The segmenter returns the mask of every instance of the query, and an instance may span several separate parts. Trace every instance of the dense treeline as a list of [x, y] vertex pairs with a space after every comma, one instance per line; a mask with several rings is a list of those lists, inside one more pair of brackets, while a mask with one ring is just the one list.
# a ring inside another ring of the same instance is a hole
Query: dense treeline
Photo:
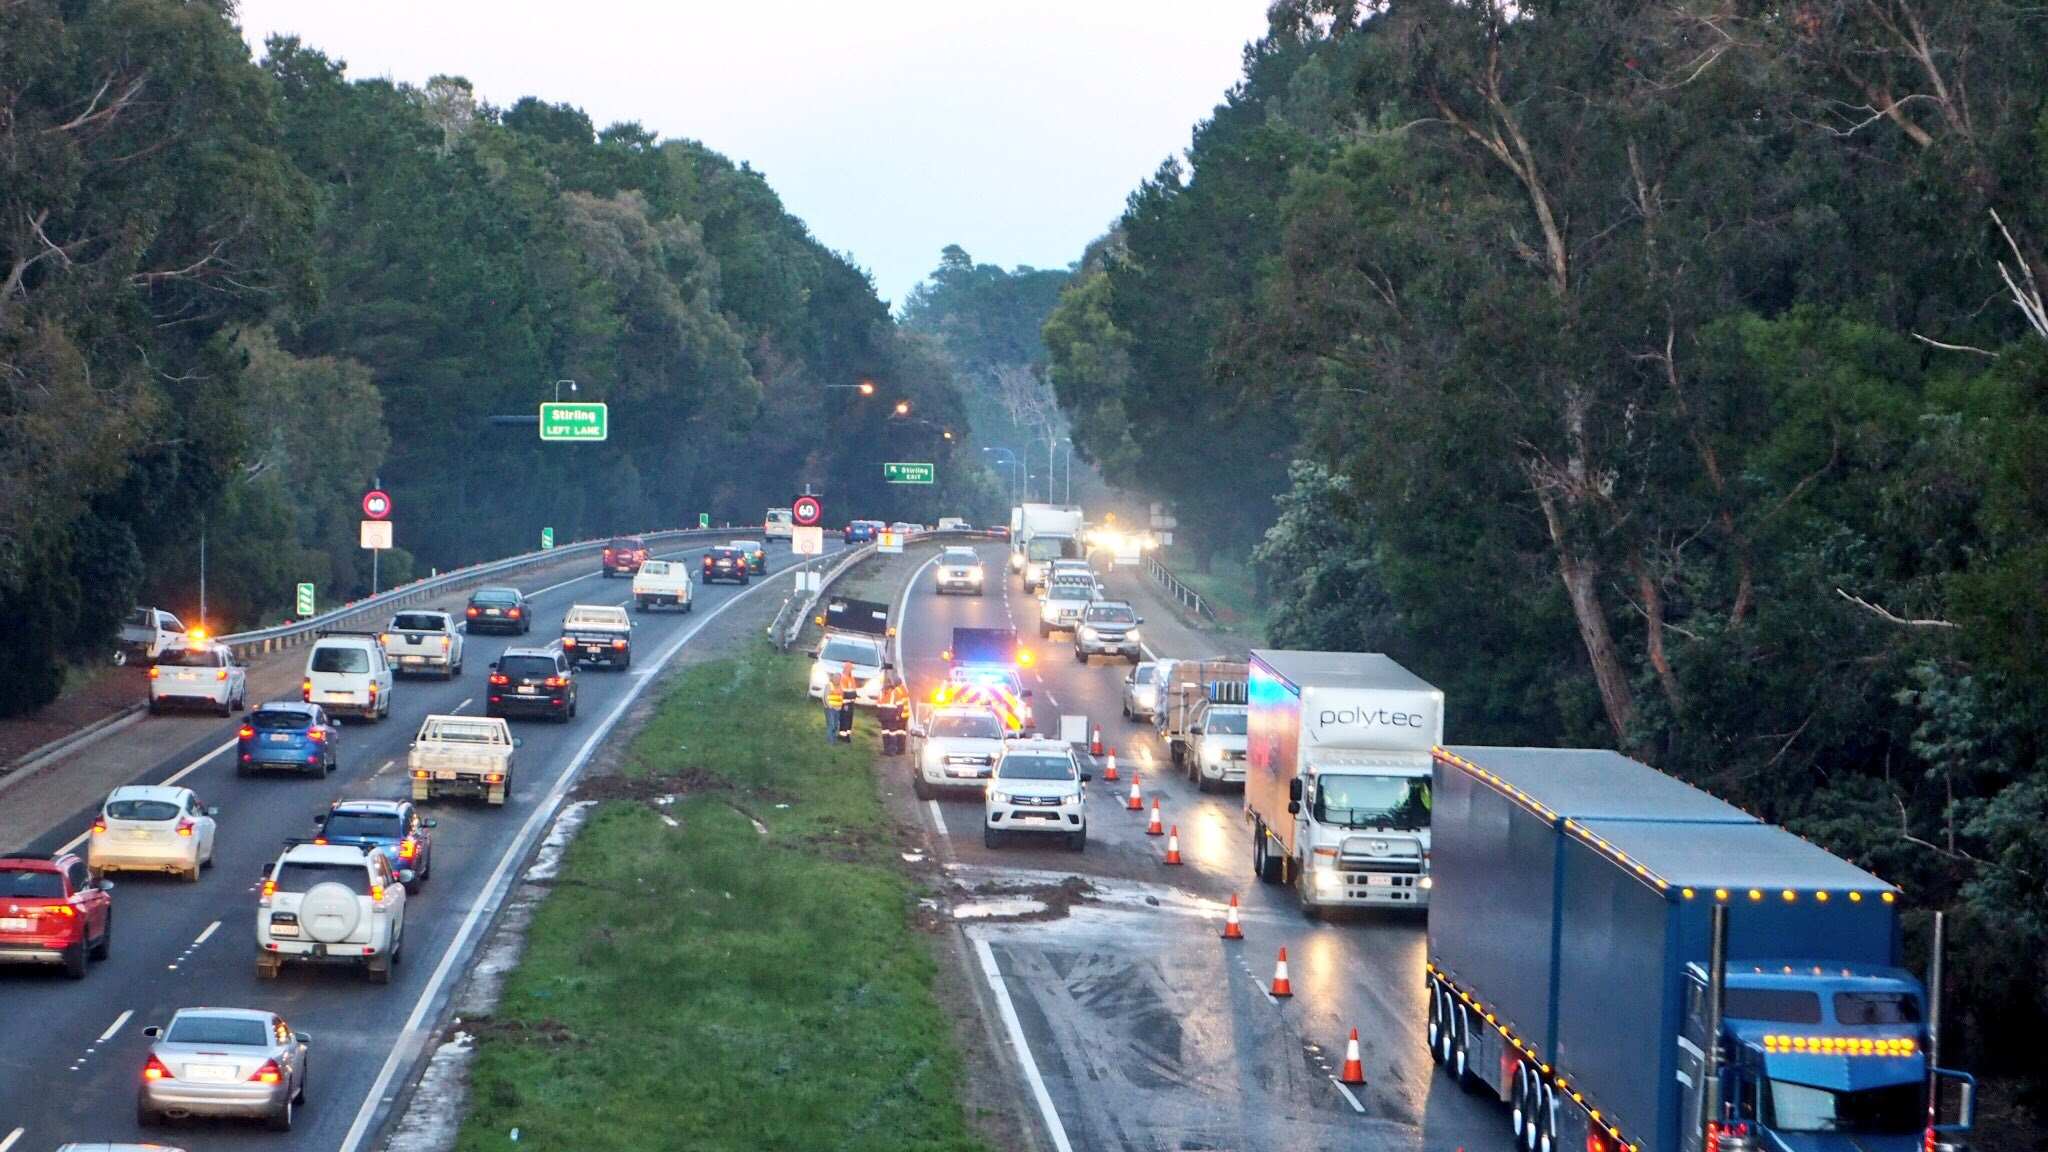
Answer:
[[1959, 986], [1972, 1065], [2010, 1077], [2038, 1113], [2048, 1089], [2035, 1038], [2048, 1015], [2048, 648], [2048, 195], [2048, 21], [2020, 2], [1674, 0], [1286, 0], [1187, 155], [1138, 188], [1117, 228], [1091, 251], [1046, 328], [1055, 384], [1083, 446], [1111, 479], [1175, 501], [1205, 548], [1251, 555], [1275, 604], [1272, 641], [1295, 646], [1387, 650], [1446, 688], [1457, 741], [1619, 745], [1786, 823], [1906, 886], [1917, 906], [1958, 909]]
[[[662, 140], [631, 122], [599, 130], [579, 109], [527, 99], [501, 110], [478, 101], [463, 80], [439, 76], [422, 87], [347, 79], [342, 64], [294, 40], [274, 40], [254, 63], [224, 0], [27, 1], [0, 5], [0, 524], [0, 715], [38, 707], [58, 690], [64, 663], [104, 652], [121, 612], [143, 599], [195, 616], [201, 538], [206, 539], [211, 624], [247, 624], [289, 602], [293, 582], [313, 580], [327, 603], [369, 590], [369, 558], [355, 546], [356, 499], [374, 478], [394, 493], [399, 549], [385, 558], [384, 580], [537, 546], [542, 525], [563, 539], [694, 521], [697, 512], [748, 524], [808, 481], [829, 496], [831, 514], [928, 519], [997, 487], [974, 454], [952, 467], [946, 430], [967, 427], [954, 370], [934, 341], [898, 331], [865, 272], [813, 239], [757, 173], [690, 141]], [[492, 423], [491, 416], [531, 416], [562, 379], [611, 407], [606, 445], [541, 445], [532, 424]], [[885, 487], [880, 460], [938, 460], [938, 489]]]

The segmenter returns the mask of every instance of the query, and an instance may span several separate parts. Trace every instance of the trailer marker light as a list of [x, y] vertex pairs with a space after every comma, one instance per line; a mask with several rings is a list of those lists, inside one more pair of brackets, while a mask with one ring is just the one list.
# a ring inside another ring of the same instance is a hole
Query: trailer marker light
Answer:
[[1718, 887], [1715, 891], [1715, 898], [1719, 901], [1725, 902], [1729, 897], [1729, 893], [1727, 889]]
[[1896, 896], [1895, 892], [1888, 891], [1881, 894], [1882, 901], [1886, 903], [1891, 903], [1895, 902]]
[[1749, 899], [1753, 901], [1760, 901], [1762, 898], [1762, 892], [1758, 889], [1751, 888], [1748, 893]]
[[1781, 894], [1783, 899], [1787, 902], [1794, 902], [1797, 898], [1796, 891], [1789, 889], [1784, 889]]
[[1694, 889], [1687, 887], [1680, 890], [1684, 899], [1694, 899], [1696, 894]]
[[1863, 895], [1861, 892], [1851, 891], [1848, 895], [1851, 902], [1861, 902]]
[[1826, 891], [1818, 891], [1813, 895], [1817, 902], [1825, 903], [1829, 901], [1830, 897]]

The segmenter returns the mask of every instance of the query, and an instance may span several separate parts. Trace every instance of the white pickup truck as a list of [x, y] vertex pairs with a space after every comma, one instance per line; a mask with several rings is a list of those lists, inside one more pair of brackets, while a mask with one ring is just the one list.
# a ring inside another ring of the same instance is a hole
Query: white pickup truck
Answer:
[[117, 665], [153, 663], [164, 651], [185, 641], [187, 628], [171, 612], [154, 608], [138, 607], [131, 610], [124, 620], [118, 636], [113, 662]]
[[506, 719], [453, 715], [429, 715], [424, 719], [407, 756], [412, 798], [417, 804], [444, 795], [479, 797], [492, 805], [503, 805], [512, 788], [515, 752], [521, 742], [512, 736]]
[[563, 625], [562, 650], [573, 665], [600, 663], [623, 669], [631, 665], [633, 623], [623, 607], [577, 604], [568, 608]]
[[464, 635], [456, 629], [455, 617], [443, 611], [407, 610], [395, 614], [378, 638], [394, 673], [412, 673], [433, 670], [449, 680], [459, 676], [463, 666]]
[[1098, 587], [1092, 573], [1060, 573], [1050, 577], [1039, 597], [1040, 620], [1039, 629], [1041, 637], [1048, 637], [1055, 631], [1074, 631], [1079, 627], [1087, 607], [1098, 598]]
[[633, 579], [632, 592], [635, 605], [641, 612], [662, 606], [675, 606], [688, 613], [693, 608], [693, 586], [689, 569], [686, 565], [671, 561], [651, 559], [643, 562]]

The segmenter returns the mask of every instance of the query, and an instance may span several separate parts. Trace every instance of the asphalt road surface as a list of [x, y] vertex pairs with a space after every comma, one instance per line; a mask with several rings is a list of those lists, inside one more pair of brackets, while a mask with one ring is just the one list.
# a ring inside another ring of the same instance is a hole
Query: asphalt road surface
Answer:
[[[498, 896], [511, 880], [567, 774], [606, 739], [599, 731], [702, 622], [737, 597], [786, 595], [790, 579], [697, 586], [694, 612], [635, 613], [635, 664], [627, 671], [579, 671], [579, 717], [567, 725], [514, 720], [520, 747], [514, 794], [502, 809], [444, 799], [424, 806], [435, 817], [432, 878], [407, 904], [406, 949], [389, 986], [374, 986], [355, 968], [288, 967], [275, 982], [255, 977], [254, 921], [258, 880], [289, 836], [312, 835], [312, 818], [336, 797], [406, 797], [405, 754], [422, 717], [429, 713], [482, 713], [488, 666], [505, 647], [554, 643], [570, 603], [630, 604], [628, 581], [600, 579], [594, 572], [529, 592], [536, 622], [530, 636], [469, 636], [464, 673], [458, 680], [405, 679], [395, 687], [392, 716], [381, 723], [346, 722], [339, 770], [325, 781], [275, 776], [235, 777], [232, 742], [241, 718], [220, 721], [186, 747], [168, 747], [131, 776], [135, 783], [180, 782], [220, 809], [215, 862], [198, 884], [137, 873], [116, 873], [112, 955], [81, 981], [66, 980], [53, 968], [0, 966], [0, 1152], [44, 1152], [66, 1141], [143, 1141], [218, 1149], [243, 1147], [333, 1149], [367, 1148], [386, 1107], [399, 1092]], [[146, 1044], [140, 1030], [192, 1004], [273, 1009], [311, 1038], [306, 1103], [290, 1135], [263, 1131], [259, 1125], [200, 1121], [145, 1133], [135, 1124], [135, 1101]], [[83, 838], [95, 811], [85, 809], [47, 829], [27, 849], [47, 852]], [[792, 562], [785, 545], [771, 549], [771, 575]], [[697, 563], [703, 546], [663, 554]]]
[[[954, 877], [970, 884], [1081, 876], [1096, 884], [1103, 898], [1056, 920], [981, 923], [967, 930], [998, 994], [1012, 1008], [1034, 1097], [1058, 1148], [1120, 1150], [1258, 1149], [1267, 1152], [1351, 1148], [1508, 1150], [1507, 1113], [1451, 1086], [1425, 1055], [1424, 922], [1412, 914], [1352, 913], [1325, 923], [1307, 920], [1287, 889], [1261, 885], [1251, 875], [1251, 842], [1237, 791], [1203, 794], [1185, 777], [1173, 778], [1150, 727], [1120, 719], [1120, 689], [1129, 665], [1098, 658], [1085, 668], [1073, 661], [1070, 635], [1038, 638], [1036, 606], [1008, 573], [1001, 546], [980, 548], [991, 581], [983, 597], [938, 596], [925, 566], [910, 584], [900, 625], [901, 661], [914, 694], [924, 700], [946, 672], [942, 656], [953, 627], [1014, 627], [1040, 657], [1026, 677], [1040, 729], [1056, 732], [1060, 715], [1085, 715], [1117, 752], [1121, 782], [1104, 783], [1100, 764], [1088, 793], [1089, 843], [1083, 855], [1018, 836], [989, 851], [980, 837], [981, 800], [971, 793], [922, 805]], [[1348, 1090], [1334, 1083], [1350, 1028], [1358, 1027], [1368, 1083]], [[1164, 866], [1164, 840], [1144, 834], [1155, 796], [1167, 824], [1178, 825], [1184, 867]], [[1244, 941], [1220, 940], [1221, 906], [1234, 891], [1241, 897]], [[1278, 1002], [1267, 994], [1279, 950], [1287, 948], [1294, 997]], [[1141, 773], [1144, 814], [1125, 809], [1132, 772]]]

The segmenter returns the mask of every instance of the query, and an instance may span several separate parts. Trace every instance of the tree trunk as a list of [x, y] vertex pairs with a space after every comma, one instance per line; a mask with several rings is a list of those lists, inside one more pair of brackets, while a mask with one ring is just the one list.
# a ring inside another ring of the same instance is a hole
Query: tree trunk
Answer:
[[1636, 577], [1646, 620], [1646, 652], [1667, 702], [1675, 713], [1683, 711], [1680, 687], [1671, 667], [1664, 645], [1665, 615], [1660, 584], [1639, 556], [1632, 560], [1631, 566]]
[[1598, 560], [1581, 555], [1569, 536], [1554, 495], [1539, 489], [1537, 494], [1557, 555], [1560, 576], [1564, 584], [1604, 707], [1620, 748], [1629, 747], [1637, 710], [1626, 672], [1610, 631], [1598, 591]]

